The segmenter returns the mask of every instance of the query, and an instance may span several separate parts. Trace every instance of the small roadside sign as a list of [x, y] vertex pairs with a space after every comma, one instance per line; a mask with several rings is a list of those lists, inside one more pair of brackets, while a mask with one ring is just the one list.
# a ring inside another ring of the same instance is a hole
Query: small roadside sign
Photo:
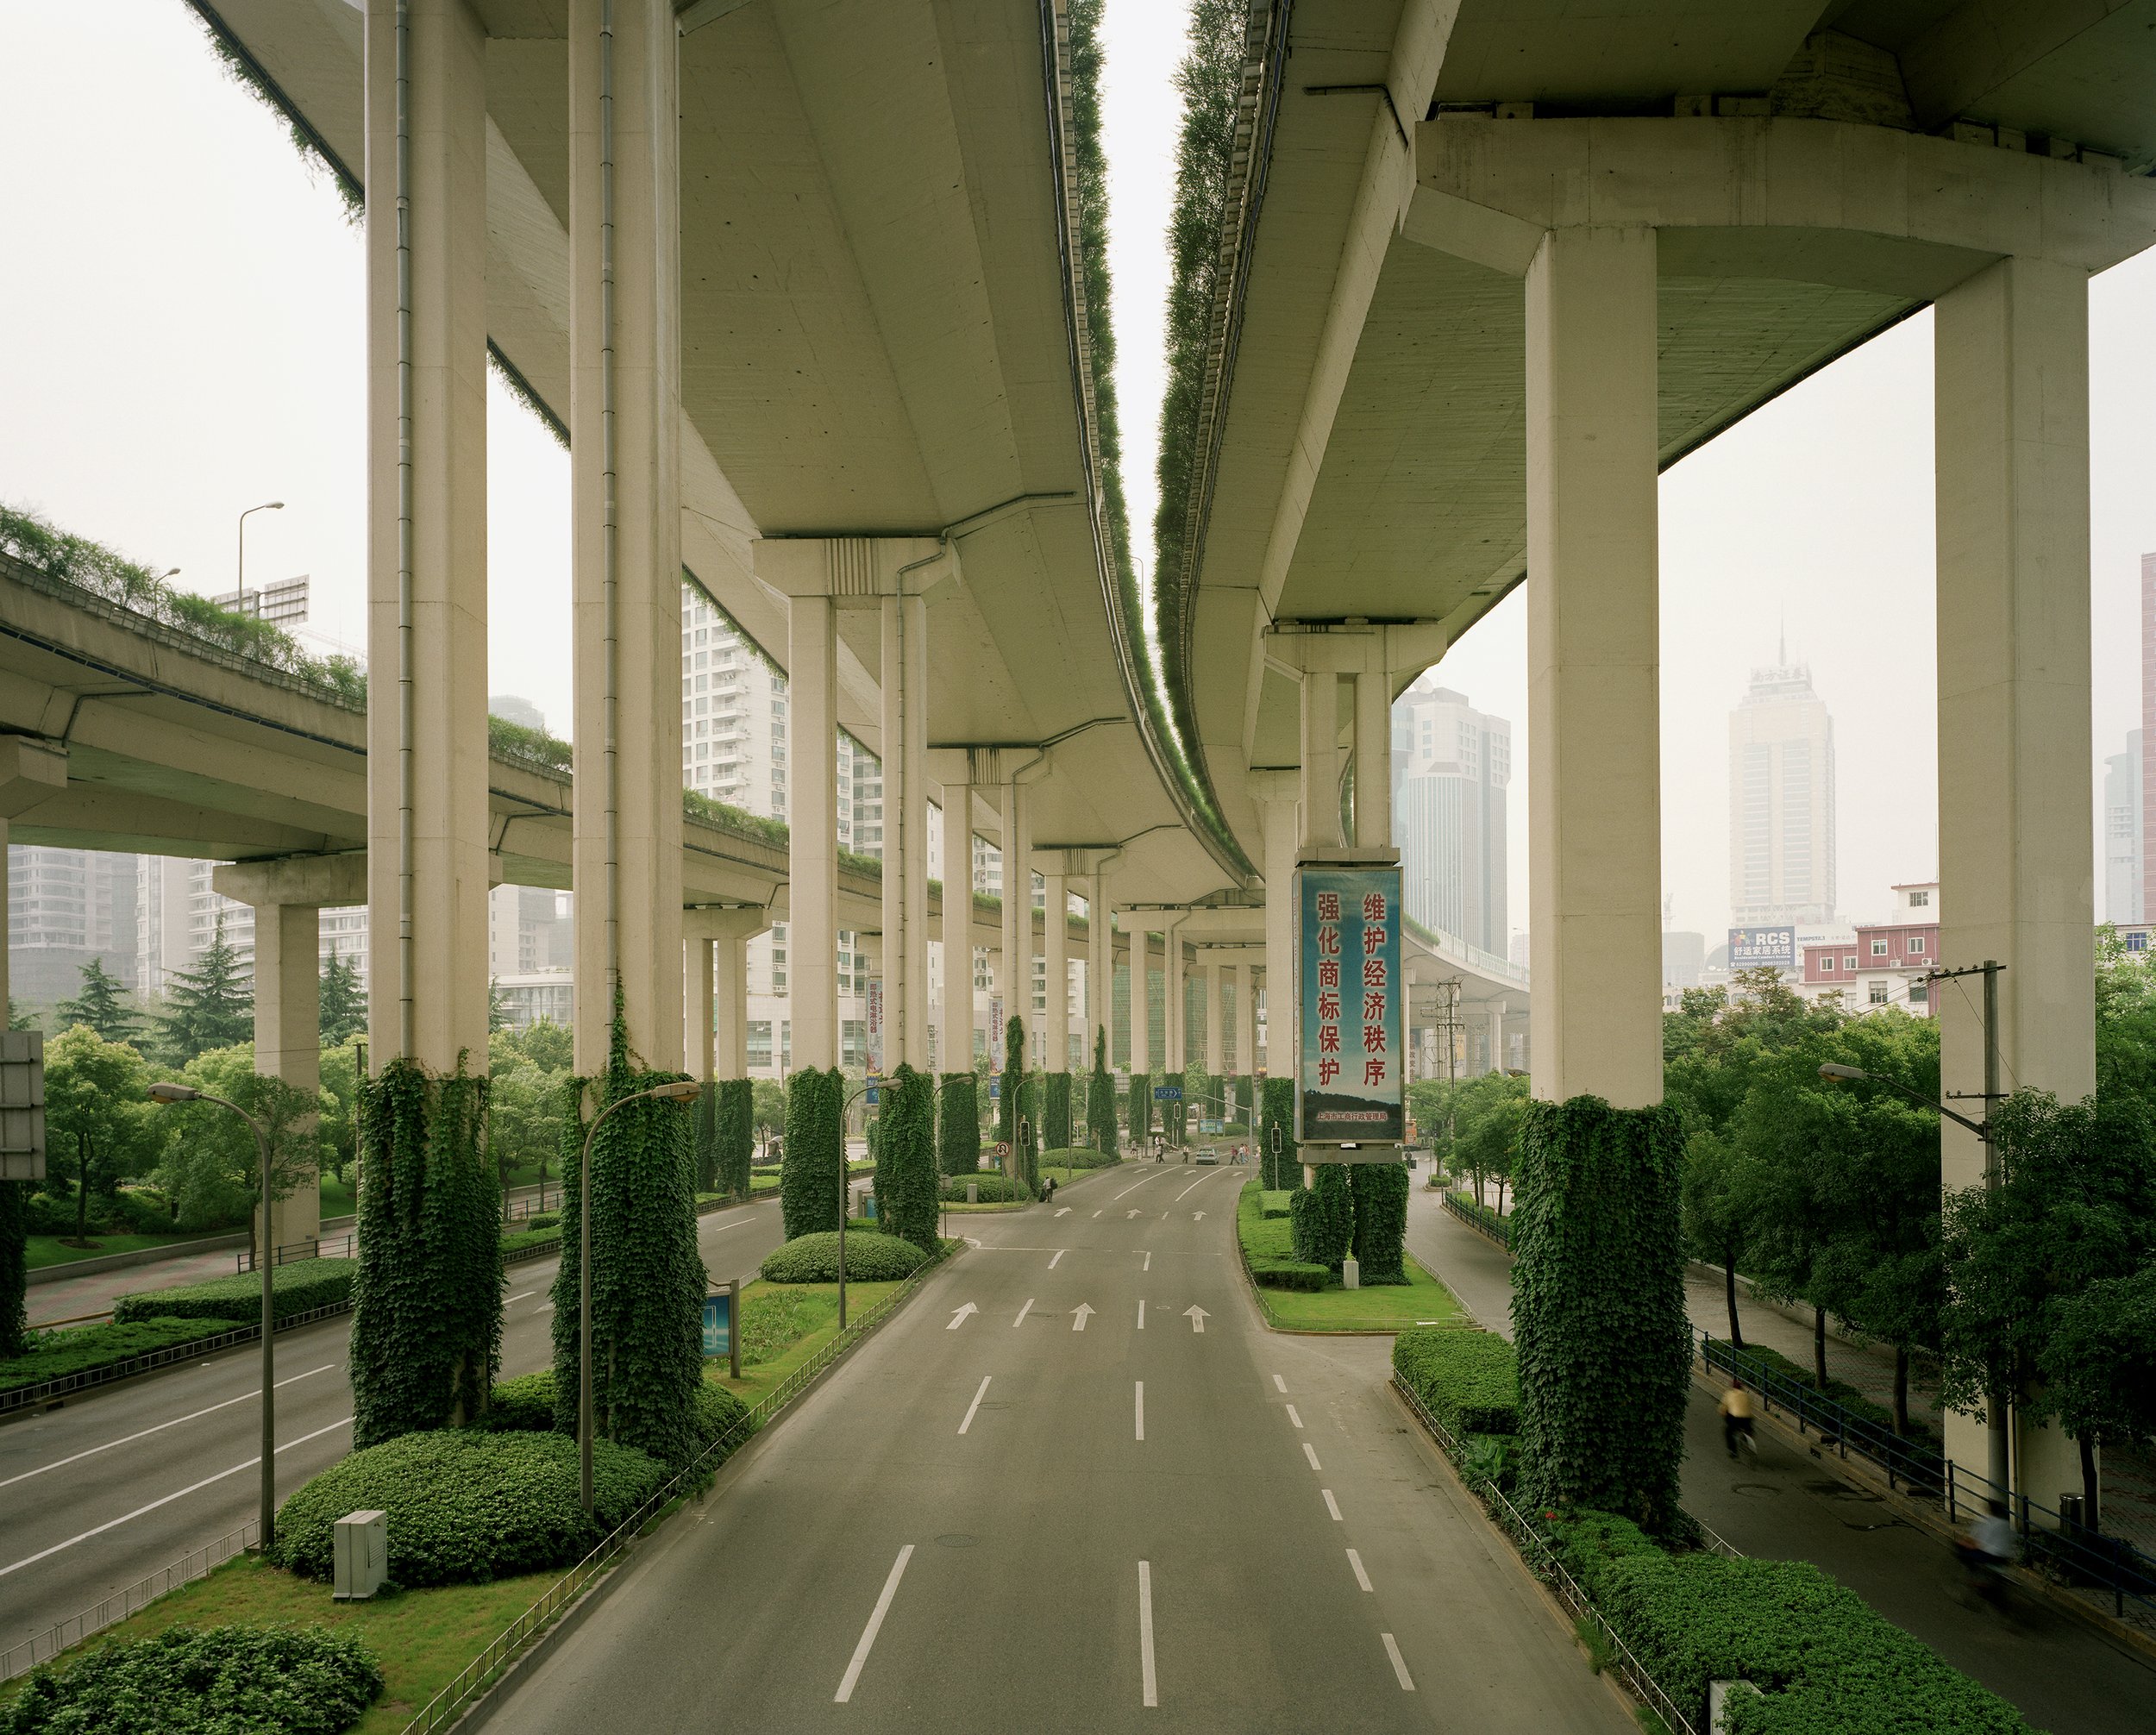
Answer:
[[730, 1355], [732, 1334], [732, 1293], [726, 1291], [705, 1295], [704, 1299], [702, 1318], [703, 1353], [707, 1358]]
[[1008, 1157], [1010, 1151], [1009, 1142], [999, 1141], [995, 1147], [995, 1155], [1000, 1162]]
[[1154, 1099], [1157, 1101], [1179, 1101], [1182, 1099], [1183, 1089], [1181, 1085], [1163, 1085], [1155, 1087], [1153, 1092]]

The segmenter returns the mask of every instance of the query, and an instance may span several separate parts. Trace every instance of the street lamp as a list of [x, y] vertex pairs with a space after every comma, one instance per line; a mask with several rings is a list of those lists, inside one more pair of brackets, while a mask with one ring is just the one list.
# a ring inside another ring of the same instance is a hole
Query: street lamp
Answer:
[[153, 1103], [169, 1105], [200, 1101], [214, 1104], [232, 1112], [248, 1124], [256, 1142], [262, 1209], [255, 1262], [260, 1275], [261, 1388], [259, 1530], [260, 1548], [265, 1559], [273, 1555], [275, 1509], [274, 1427], [273, 1262], [271, 1254], [271, 1213], [272, 1210], [270, 1140], [263, 1124], [237, 1104], [179, 1082], [160, 1081], [148, 1085], [147, 1094]]
[[845, 1123], [854, 1105], [879, 1087], [865, 1085], [851, 1093], [842, 1108], [840, 1135], [839, 1228], [837, 1233], [837, 1268], [838, 1291], [838, 1327], [843, 1333], [847, 1323], [847, 1283], [845, 1269], [845, 1230], [850, 1209], [850, 1167], [846, 1147]]
[[579, 1413], [580, 1486], [581, 1506], [587, 1515], [593, 1512], [592, 1468], [592, 1221], [589, 1177], [591, 1151], [598, 1131], [615, 1112], [629, 1104], [647, 1099], [683, 1103], [700, 1093], [700, 1082], [693, 1079], [673, 1081], [619, 1097], [602, 1109], [586, 1133], [580, 1152], [579, 1183], [580, 1249], [579, 1343]]
[[280, 500], [261, 504], [248, 509], [238, 516], [237, 607], [243, 613], [246, 608], [246, 595], [244, 579], [244, 528], [248, 517], [259, 511], [284, 510], [285, 503]]

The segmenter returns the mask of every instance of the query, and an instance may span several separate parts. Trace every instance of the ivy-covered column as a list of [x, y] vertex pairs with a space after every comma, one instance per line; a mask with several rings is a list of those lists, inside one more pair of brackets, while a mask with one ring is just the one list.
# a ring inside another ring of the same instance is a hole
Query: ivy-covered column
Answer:
[[1043, 1020], [1043, 1070], [1065, 1077], [1067, 1091], [1069, 1069], [1069, 879], [1060, 855], [1054, 857], [1043, 874], [1045, 893], [1044, 916], [1044, 1005]]
[[1690, 1354], [1679, 1222], [1683, 1128], [1674, 1108], [1621, 1109], [1583, 1095], [1562, 1103], [1528, 1103], [1520, 1137], [1511, 1231], [1526, 1497], [1535, 1505], [1584, 1506], [1619, 1513], [1662, 1535], [1677, 1526]]
[[942, 915], [940, 928], [942, 951], [941, 998], [937, 1018], [937, 1064], [946, 1079], [970, 1070], [973, 1055], [974, 1006], [972, 904], [973, 868], [972, 785], [964, 781], [946, 781], [941, 786]]

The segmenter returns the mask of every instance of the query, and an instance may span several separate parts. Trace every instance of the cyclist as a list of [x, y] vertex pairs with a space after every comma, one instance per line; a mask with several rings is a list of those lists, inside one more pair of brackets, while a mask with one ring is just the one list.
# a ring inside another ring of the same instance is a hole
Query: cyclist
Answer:
[[1733, 1379], [1729, 1389], [1722, 1395], [1719, 1406], [1722, 1419], [1726, 1450], [1733, 1461], [1737, 1456], [1739, 1438], [1749, 1449], [1757, 1447], [1754, 1437], [1755, 1416], [1752, 1396], [1741, 1380]]

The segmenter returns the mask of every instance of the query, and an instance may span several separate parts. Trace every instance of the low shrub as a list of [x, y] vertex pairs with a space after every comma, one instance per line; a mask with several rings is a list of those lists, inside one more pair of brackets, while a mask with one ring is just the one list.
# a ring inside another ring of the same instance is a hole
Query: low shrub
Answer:
[[562, 1232], [559, 1226], [555, 1227], [523, 1230], [504, 1235], [500, 1243], [505, 1258], [525, 1253], [535, 1249], [552, 1249], [561, 1243]]
[[[260, 1275], [251, 1272], [197, 1283], [132, 1293], [119, 1297], [113, 1312], [116, 1325], [148, 1318], [205, 1318], [243, 1324], [258, 1320], [260, 1303]], [[273, 1280], [273, 1316], [279, 1321], [322, 1307], [348, 1304], [358, 1261], [349, 1258], [315, 1258], [276, 1266]]]
[[1263, 1189], [1259, 1195], [1259, 1215], [1265, 1219], [1288, 1219], [1290, 1216], [1290, 1202], [1292, 1192], [1287, 1189]]
[[89, 1325], [51, 1332], [35, 1339], [28, 1354], [0, 1362], [0, 1393], [15, 1390], [119, 1362], [177, 1345], [220, 1335], [234, 1327], [230, 1319], [147, 1318], [120, 1324]]
[[0, 1735], [69, 1735], [94, 1730], [100, 1735], [335, 1735], [355, 1723], [383, 1690], [384, 1678], [373, 1654], [355, 1632], [334, 1628], [225, 1625], [203, 1628], [175, 1625], [146, 1639], [101, 1647], [64, 1669], [38, 1669], [12, 1702], [0, 1709]]
[[1395, 1372], [1439, 1422], [1457, 1438], [1476, 1434], [1515, 1435], [1520, 1430], [1517, 1357], [1514, 1344], [1491, 1332], [1450, 1327], [1420, 1327], [1401, 1331], [1395, 1337], [1393, 1358]]
[[542, 1432], [553, 1431], [556, 1400], [556, 1387], [554, 1371], [549, 1369], [498, 1381], [492, 1390], [485, 1425], [498, 1432]]
[[[912, 1275], [929, 1257], [921, 1249], [894, 1236], [875, 1232], [848, 1233], [845, 1241], [846, 1273], [850, 1281], [871, 1281], [899, 1280]], [[818, 1231], [790, 1240], [765, 1257], [760, 1274], [768, 1281], [790, 1283], [837, 1281], [838, 1236], [836, 1231]]]
[[548, 1432], [492, 1432], [473, 1429], [417, 1432], [353, 1453], [309, 1481], [288, 1499], [278, 1515], [278, 1560], [302, 1576], [327, 1579], [332, 1569], [333, 1524], [352, 1510], [380, 1509], [387, 1514], [389, 1578], [410, 1587], [492, 1579], [571, 1564], [667, 1480], [667, 1468], [640, 1450], [602, 1439], [593, 1442], [594, 1519], [580, 1508], [578, 1443], [567, 1435]]
[[1114, 1166], [1119, 1162], [1119, 1157], [1087, 1147], [1054, 1149], [1044, 1151], [1042, 1159], [1043, 1166], [1072, 1169], [1090, 1169]]
[[695, 1430], [700, 1446], [708, 1448], [749, 1416], [749, 1406], [739, 1396], [722, 1387], [706, 1382], [700, 1384], [694, 1394]]
[[1257, 1256], [1248, 1261], [1252, 1277], [1260, 1287], [1313, 1293], [1324, 1289], [1332, 1280], [1332, 1273], [1325, 1266], [1288, 1259]]
[[[558, 1229], [561, 1222], [561, 1213], [556, 1211], [534, 1214], [517, 1225], [519, 1230], [533, 1231]], [[699, 1201], [705, 1196], [699, 1195]]]
[[1004, 1203], [1030, 1201], [1033, 1196], [1022, 1180], [1005, 1176], [994, 1171], [981, 1171], [976, 1174], [944, 1177], [939, 1191], [944, 1202], [966, 1202], [968, 1183], [975, 1185], [977, 1203]]

